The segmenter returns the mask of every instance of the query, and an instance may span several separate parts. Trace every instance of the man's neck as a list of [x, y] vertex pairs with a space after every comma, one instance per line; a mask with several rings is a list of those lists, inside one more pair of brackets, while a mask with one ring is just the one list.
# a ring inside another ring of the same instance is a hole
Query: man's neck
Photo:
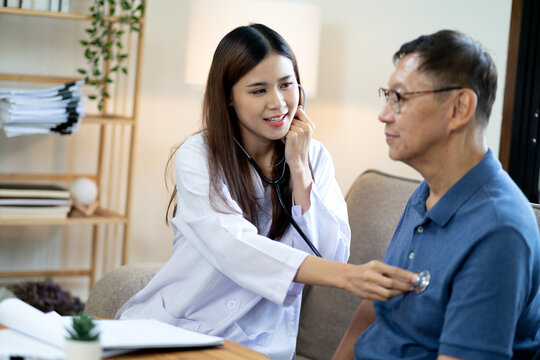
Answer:
[[430, 193], [426, 202], [426, 210], [431, 209], [444, 195], [453, 186], [466, 174], [484, 158], [487, 152], [487, 146], [483, 140], [482, 142], [475, 143], [470, 146], [457, 146], [451, 147], [438, 156], [434, 156], [432, 161], [417, 169], [426, 181], [430, 190]]

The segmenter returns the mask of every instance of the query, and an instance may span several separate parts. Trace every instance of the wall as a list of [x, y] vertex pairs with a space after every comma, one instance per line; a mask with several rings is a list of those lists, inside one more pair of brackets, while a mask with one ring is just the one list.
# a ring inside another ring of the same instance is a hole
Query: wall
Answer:
[[[370, 167], [396, 174], [413, 177], [419, 176], [415, 171], [402, 164], [391, 161], [388, 157], [382, 126], [377, 119], [380, 102], [377, 93], [378, 88], [386, 85], [393, 68], [391, 57], [401, 44], [423, 34], [446, 28], [460, 30], [472, 36], [484, 44], [493, 56], [499, 71], [499, 78], [504, 80], [511, 5], [511, 0], [446, 1], [438, 0], [362, 0], [314, 0], [322, 9], [322, 22], [320, 64], [317, 96], [308, 100], [307, 111], [317, 125], [314, 136], [326, 146], [333, 156], [336, 168], [337, 179], [344, 194], [358, 175]], [[200, 117], [200, 105], [203, 89], [183, 85], [186, 39], [186, 14], [189, 8], [187, 1], [158, 1], [149, 3], [147, 14], [147, 28], [141, 111], [141, 125], [137, 142], [136, 174], [145, 175], [135, 177], [133, 217], [145, 221], [133, 223], [130, 256], [130, 262], [147, 261], [165, 261], [169, 256], [172, 231], [164, 225], [164, 212], [168, 198], [164, 188], [163, 173], [170, 148], [198, 128]], [[504, 84], [501, 82], [488, 131], [489, 145], [498, 153]]]
[[[461, 30], [479, 40], [491, 51], [499, 71], [500, 84], [488, 133], [488, 143], [498, 154], [511, 0], [455, 0], [450, 2], [441, 0], [312, 0], [322, 8], [321, 52], [317, 96], [308, 100], [307, 111], [317, 127], [314, 136], [326, 146], [334, 158], [338, 183], [345, 194], [356, 177], [369, 167], [404, 176], [419, 177], [412, 169], [388, 159], [382, 125], [376, 120], [380, 104], [377, 93], [378, 87], [385, 86], [393, 68], [391, 57], [401, 44], [422, 34], [445, 28]], [[171, 148], [199, 128], [203, 88], [183, 84], [189, 1], [162, 0], [148, 2], [139, 125], [135, 153], [135, 168], [133, 185], [131, 238], [129, 262], [164, 261], [169, 257], [173, 235], [171, 229], [165, 225], [164, 216], [169, 196], [164, 184], [164, 170]], [[11, 70], [11, 64], [7, 59], [4, 51], [9, 44], [9, 54], [23, 53], [30, 44], [25, 22], [44, 21], [39, 19], [26, 20], [8, 24], [4, 17], [0, 17], [0, 72]], [[30, 160], [22, 167], [31, 169], [41, 166], [40, 155], [34, 148], [35, 139], [21, 140], [16, 151], [6, 149], [4, 136], [0, 134], [0, 165], [2, 169], [21, 168], [21, 163], [13, 158], [30, 154]], [[39, 266], [40, 256], [24, 257], [8, 263], [7, 243], [3, 240], [17, 236], [0, 229], [0, 268], [27, 266]], [[72, 243], [64, 246], [68, 253], [69, 260], [56, 258], [54, 248], [62, 245], [51, 240], [47, 249], [39, 249], [40, 253], [60, 263], [76, 263], [88, 250]], [[22, 41], [9, 41], [6, 28], [21, 33]], [[63, 148], [54, 141], [46, 144], [48, 151], [61, 152]], [[49, 40], [49, 45], [65, 51], [66, 44]], [[36, 249], [26, 242], [18, 253], [25, 254], [24, 249]], [[34, 58], [35, 66], [42, 66], [43, 60]], [[62, 59], [55, 58], [56, 65], [62, 67]], [[84, 296], [86, 291], [80, 287], [76, 290]], [[9, 252], [17, 246], [10, 243]]]

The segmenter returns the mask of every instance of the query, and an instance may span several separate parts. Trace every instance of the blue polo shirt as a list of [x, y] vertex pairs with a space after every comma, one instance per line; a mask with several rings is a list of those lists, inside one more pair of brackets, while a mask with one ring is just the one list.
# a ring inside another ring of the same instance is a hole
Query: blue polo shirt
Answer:
[[426, 212], [425, 205], [430, 190], [425, 182], [421, 183], [410, 198], [384, 258], [386, 263], [417, 272], [429, 269], [432, 281], [423, 293], [412, 292], [385, 302], [375, 302], [376, 321], [360, 336], [355, 345], [355, 359], [434, 359], [440, 354], [469, 359], [511, 359], [513, 352], [540, 348], [540, 241], [536, 219], [528, 201], [489, 150], [486, 156], [445, 194], [433, 208]]

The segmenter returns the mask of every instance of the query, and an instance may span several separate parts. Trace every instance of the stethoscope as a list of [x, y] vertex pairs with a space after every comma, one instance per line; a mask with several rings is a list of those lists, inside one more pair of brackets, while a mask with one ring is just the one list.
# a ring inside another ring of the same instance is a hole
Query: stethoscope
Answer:
[[[266, 183], [273, 186], [274, 189], [281, 207], [293, 226], [297, 231], [316, 256], [323, 257], [314, 245], [301, 229], [288, 210], [284, 202], [281, 194], [280, 185], [284, 179], [286, 174], [286, 170], [288, 166], [286, 162], [284, 162], [282, 172], [279, 178], [275, 180], [272, 180], [265, 176], [256, 162], [247, 152], [235, 138], [233, 138], [234, 140], [245, 155], [262, 180]], [[431, 275], [429, 270], [420, 271], [416, 281], [412, 285], [416, 293], [421, 293], [430, 285]]]
[[[264, 175], [261, 169], [256, 162], [247, 152], [238, 141], [236, 138], [233, 138], [236, 143], [245, 155], [250, 163], [263, 181], [274, 188], [279, 202], [282, 209], [290, 221], [290, 222], [316, 256], [323, 257], [308, 237], [301, 229], [292, 216], [284, 202], [281, 194], [280, 185], [283, 181], [286, 174], [286, 170], [288, 166], [286, 162], [284, 162], [282, 172], [279, 178], [275, 180], [270, 179]], [[422, 293], [429, 285], [431, 278], [429, 270], [420, 271], [416, 281], [412, 285], [417, 293]], [[299, 83], [298, 85], [304, 100], [304, 104], [302, 106], [305, 110], [305, 100], [306, 96], [303, 88]]]
[[[323, 257], [308, 237], [301, 229], [292, 216], [284, 202], [281, 194], [280, 185], [284, 180], [288, 166], [285, 160], [284, 163], [282, 173], [278, 179], [272, 180], [266, 177], [256, 162], [247, 152], [238, 141], [236, 138], [233, 138], [236, 143], [245, 155], [250, 163], [263, 181], [274, 188], [281, 207], [290, 222], [316, 256]], [[300, 96], [301, 96], [300, 101], [301, 105], [305, 110], [305, 102], [306, 96], [305, 91], [302, 86], [298, 84], [299, 89], [301, 93]]]
[[288, 166], [286, 162], [284, 162], [282, 172], [279, 178], [275, 180], [272, 180], [266, 177], [254, 159], [250, 156], [236, 139], [237, 138], [233, 138], [239, 147], [246, 156], [248, 160], [263, 181], [273, 187], [276, 193], [279, 202], [282, 209], [290, 222], [300, 235], [316, 256], [323, 257], [311, 241], [305, 234], [293, 218], [291, 214], [288, 210], [284, 202], [281, 194], [280, 185], [283, 181], [286, 174], [286, 170]]
[[[297, 231], [316, 256], [321, 257], [322, 256], [310, 240], [301, 229], [288, 210], [283, 200], [280, 189], [280, 184], [284, 179], [286, 174], [286, 170], [288, 166], [286, 162], [284, 162], [282, 172], [279, 178], [275, 180], [272, 180], [266, 177], [256, 162], [245, 150], [237, 140], [235, 137], [234, 140], [245, 155], [262, 180], [266, 183], [273, 186], [274, 189], [281, 207], [293, 226]], [[416, 293], [421, 293], [430, 285], [431, 275], [429, 270], [425, 270], [420, 272], [415, 282], [411, 284], [413, 286]]]
[[416, 281], [412, 284], [416, 293], [421, 293], [427, 288], [430, 283], [431, 277], [430, 271], [429, 270], [425, 270], [420, 272], [418, 276]]

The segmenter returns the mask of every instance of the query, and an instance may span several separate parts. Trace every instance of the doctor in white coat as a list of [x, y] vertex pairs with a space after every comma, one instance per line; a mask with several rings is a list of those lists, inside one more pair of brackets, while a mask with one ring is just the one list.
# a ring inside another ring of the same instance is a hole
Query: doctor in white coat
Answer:
[[[274, 359], [290, 359], [294, 357], [303, 283], [343, 288], [367, 299], [385, 300], [411, 290], [416, 274], [375, 261], [362, 265], [345, 264], [349, 256], [350, 234], [345, 201], [335, 179], [331, 157], [323, 145], [311, 138], [314, 125], [299, 104], [300, 90], [298, 70], [294, 54], [281, 36], [262, 24], [253, 24], [235, 29], [222, 39], [214, 55], [203, 103], [203, 130], [189, 138], [177, 149], [174, 160], [177, 185], [171, 200], [177, 201], [171, 222], [175, 234], [171, 258], [144, 289], [131, 298], [117, 313], [117, 318], [153, 318], [190, 330], [223, 337], [250, 347]], [[317, 257], [292, 225], [287, 211], [323, 257]], [[276, 180], [283, 176], [279, 186], [285, 209], [279, 203], [274, 186], [262, 181], [256, 166], [267, 179]]]

